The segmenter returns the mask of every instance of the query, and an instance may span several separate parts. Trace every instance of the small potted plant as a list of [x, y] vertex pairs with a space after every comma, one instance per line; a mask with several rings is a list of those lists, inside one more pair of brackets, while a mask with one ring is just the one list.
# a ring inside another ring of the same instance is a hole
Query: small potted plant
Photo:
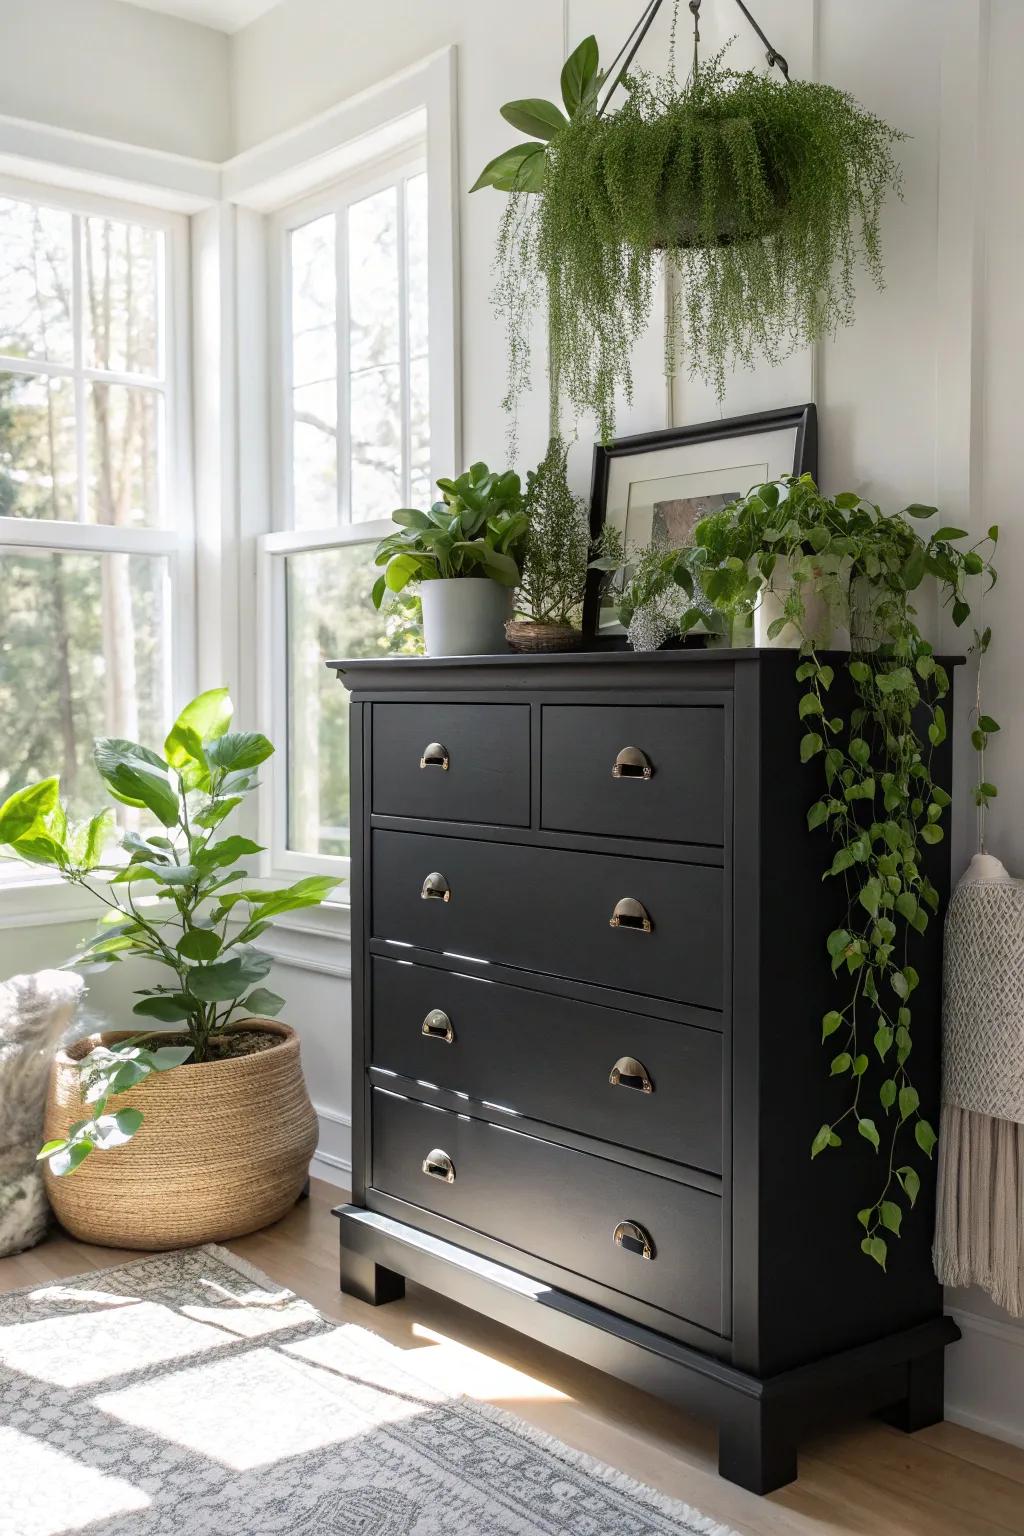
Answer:
[[374, 604], [379, 610], [387, 592], [400, 593], [413, 583], [418, 584], [422, 607], [425, 651], [430, 656], [486, 654], [505, 650], [504, 625], [512, 610], [512, 592], [521, 578], [518, 560], [528, 528], [519, 476], [511, 471], [498, 474], [479, 461], [455, 480], [443, 479], [437, 482], [443, 497], [426, 511], [401, 508], [392, 514], [400, 529], [381, 540], [375, 552], [375, 565], [385, 567], [371, 591]]
[[630, 645], [637, 652], [657, 650], [671, 637], [680, 635], [680, 599], [677, 572], [681, 551], [656, 545], [628, 547], [620, 531], [606, 523], [597, 541], [595, 557], [590, 567], [603, 573], [603, 593], [616, 593], [618, 618], [626, 629]]
[[93, 758], [110, 796], [128, 810], [116, 854], [112, 811], [101, 811], [84, 825], [71, 824], [55, 777], [19, 789], [0, 808], [0, 846], [32, 864], [51, 868], [106, 908], [97, 934], [69, 964], [81, 968], [145, 959], [135, 1006], [136, 1030], [106, 1032], [60, 1051], [52, 1073], [42, 1152], [49, 1200], [64, 1228], [84, 1241], [127, 1248], [168, 1248], [221, 1240], [257, 1229], [281, 1217], [301, 1193], [317, 1138], [317, 1121], [302, 1077], [298, 1035], [275, 1018], [285, 1000], [261, 985], [273, 962], [253, 944], [277, 914], [321, 903], [338, 881], [313, 875], [283, 889], [265, 889], [248, 879], [242, 862], [263, 849], [242, 834], [223, 834], [223, 824], [256, 786], [259, 766], [274, 750], [264, 735], [230, 730], [233, 709], [226, 688], [203, 693], [183, 710], [159, 752], [118, 738], [97, 740]]
[[517, 617], [506, 623], [506, 636], [513, 649], [520, 652], [559, 651], [578, 648], [582, 642], [581, 617], [590, 549], [589, 516], [586, 501], [571, 490], [566, 473], [568, 446], [558, 434], [549, 441], [547, 452], [537, 469], [528, 473], [524, 505], [529, 524], [521, 561], [522, 575], [515, 599]]

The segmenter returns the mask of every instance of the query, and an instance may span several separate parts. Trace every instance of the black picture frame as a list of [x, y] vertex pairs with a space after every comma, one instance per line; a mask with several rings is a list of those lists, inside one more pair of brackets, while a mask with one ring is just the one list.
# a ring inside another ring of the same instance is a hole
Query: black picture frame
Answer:
[[[593, 458], [590, 527], [592, 540], [599, 537], [606, 518], [609, 470], [613, 460], [671, 448], [793, 429], [795, 434], [792, 473], [818, 475], [818, 432], [816, 407], [812, 402], [799, 405], [687, 426], [675, 427], [616, 439], [607, 445], [595, 444]], [[599, 635], [601, 572], [590, 570], [588, 574], [583, 609], [582, 626], [589, 648], [620, 647], [625, 644], [624, 636]]]

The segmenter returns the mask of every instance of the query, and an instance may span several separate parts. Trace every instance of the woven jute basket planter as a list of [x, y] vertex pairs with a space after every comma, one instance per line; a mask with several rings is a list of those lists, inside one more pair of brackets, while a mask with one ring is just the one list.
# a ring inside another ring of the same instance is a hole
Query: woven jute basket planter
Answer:
[[[75, 1237], [94, 1244], [131, 1249], [170, 1249], [229, 1239], [268, 1225], [284, 1215], [301, 1194], [317, 1139], [317, 1120], [302, 1077], [299, 1037], [292, 1028], [274, 1021], [246, 1019], [237, 1027], [279, 1035], [281, 1043], [254, 1053], [153, 1073], [120, 1101], [143, 1112], [144, 1123], [131, 1141], [110, 1151], [94, 1151], [77, 1170], [58, 1179], [45, 1169], [46, 1194], [61, 1225]], [[92, 1036], [57, 1054], [51, 1073], [45, 1120], [45, 1139], [56, 1139], [91, 1112], [81, 1101], [76, 1063], [97, 1044], [112, 1045], [127, 1036], [122, 1032]]]
[[563, 652], [579, 649], [583, 640], [582, 632], [569, 626], [521, 620], [508, 620], [505, 626], [506, 639], [513, 650], [522, 653]]

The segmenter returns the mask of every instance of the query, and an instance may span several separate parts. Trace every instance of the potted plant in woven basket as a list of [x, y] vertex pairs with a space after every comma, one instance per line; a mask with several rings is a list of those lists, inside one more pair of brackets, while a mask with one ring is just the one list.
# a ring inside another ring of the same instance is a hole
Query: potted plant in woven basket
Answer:
[[528, 525], [521, 561], [521, 580], [515, 596], [515, 617], [505, 624], [506, 637], [514, 651], [525, 652], [562, 651], [576, 649], [582, 644], [581, 618], [590, 544], [588, 508], [584, 499], [573, 492], [567, 481], [566, 466], [568, 446], [559, 435], [553, 435], [542, 463], [528, 474], [524, 504]]
[[232, 706], [226, 689], [204, 692], [184, 709], [159, 752], [122, 739], [97, 740], [93, 760], [110, 794], [128, 812], [116, 855], [112, 811], [101, 811], [86, 824], [74, 825], [61, 802], [57, 777], [17, 790], [0, 809], [0, 844], [20, 859], [56, 870], [68, 883], [88, 891], [106, 909], [97, 933], [70, 964], [83, 968], [146, 959], [134, 1008], [137, 1030], [105, 1032], [60, 1051], [52, 1071], [42, 1150], [48, 1196], [62, 1226], [84, 1241], [126, 1248], [168, 1248], [230, 1238], [268, 1224], [283, 1215], [302, 1192], [317, 1137], [317, 1121], [302, 1077], [298, 1035], [275, 1017], [285, 1000], [261, 985], [272, 964], [253, 944], [278, 913], [319, 904], [337, 882], [329, 877], [308, 877], [284, 889], [268, 890], [249, 882], [240, 862], [263, 850], [253, 840], [221, 828], [256, 786], [259, 766], [274, 750], [264, 735], [231, 731]]

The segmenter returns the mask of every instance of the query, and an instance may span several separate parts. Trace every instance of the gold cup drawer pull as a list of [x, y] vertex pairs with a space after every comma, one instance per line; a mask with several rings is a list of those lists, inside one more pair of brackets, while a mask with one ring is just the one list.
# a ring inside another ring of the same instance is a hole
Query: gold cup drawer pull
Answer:
[[613, 1230], [613, 1240], [617, 1246], [630, 1253], [635, 1254], [648, 1262], [656, 1258], [656, 1250], [652, 1239], [642, 1226], [632, 1221], [622, 1221]]
[[437, 767], [444, 771], [448, 771], [450, 760], [447, 748], [439, 742], [432, 742], [425, 747], [421, 756], [419, 764], [421, 770], [431, 767]]
[[625, 746], [617, 755], [611, 771], [613, 778], [646, 781], [652, 778], [654, 769], [646, 754], [639, 748], [632, 746]]
[[455, 1037], [455, 1033], [449, 1017], [442, 1009], [431, 1009], [422, 1021], [421, 1034], [427, 1038], [439, 1040], [447, 1044], [453, 1044]]
[[451, 890], [445, 876], [439, 872], [432, 872], [424, 879], [421, 889], [421, 899], [442, 901], [446, 903], [451, 900]]
[[652, 920], [643, 905], [637, 900], [631, 897], [623, 897], [616, 904], [608, 924], [614, 928], [628, 929], [649, 934], [653, 928]]
[[636, 1058], [624, 1056], [615, 1063], [609, 1075], [609, 1083], [613, 1086], [620, 1086], [650, 1095], [654, 1093], [654, 1084], [644, 1065]]
[[450, 1184], [454, 1182], [456, 1177], [455, 1168], [450, 1156], [443, 1149], [433, 1149], [422, 1162], [422, 1172], [428, 1176]]

